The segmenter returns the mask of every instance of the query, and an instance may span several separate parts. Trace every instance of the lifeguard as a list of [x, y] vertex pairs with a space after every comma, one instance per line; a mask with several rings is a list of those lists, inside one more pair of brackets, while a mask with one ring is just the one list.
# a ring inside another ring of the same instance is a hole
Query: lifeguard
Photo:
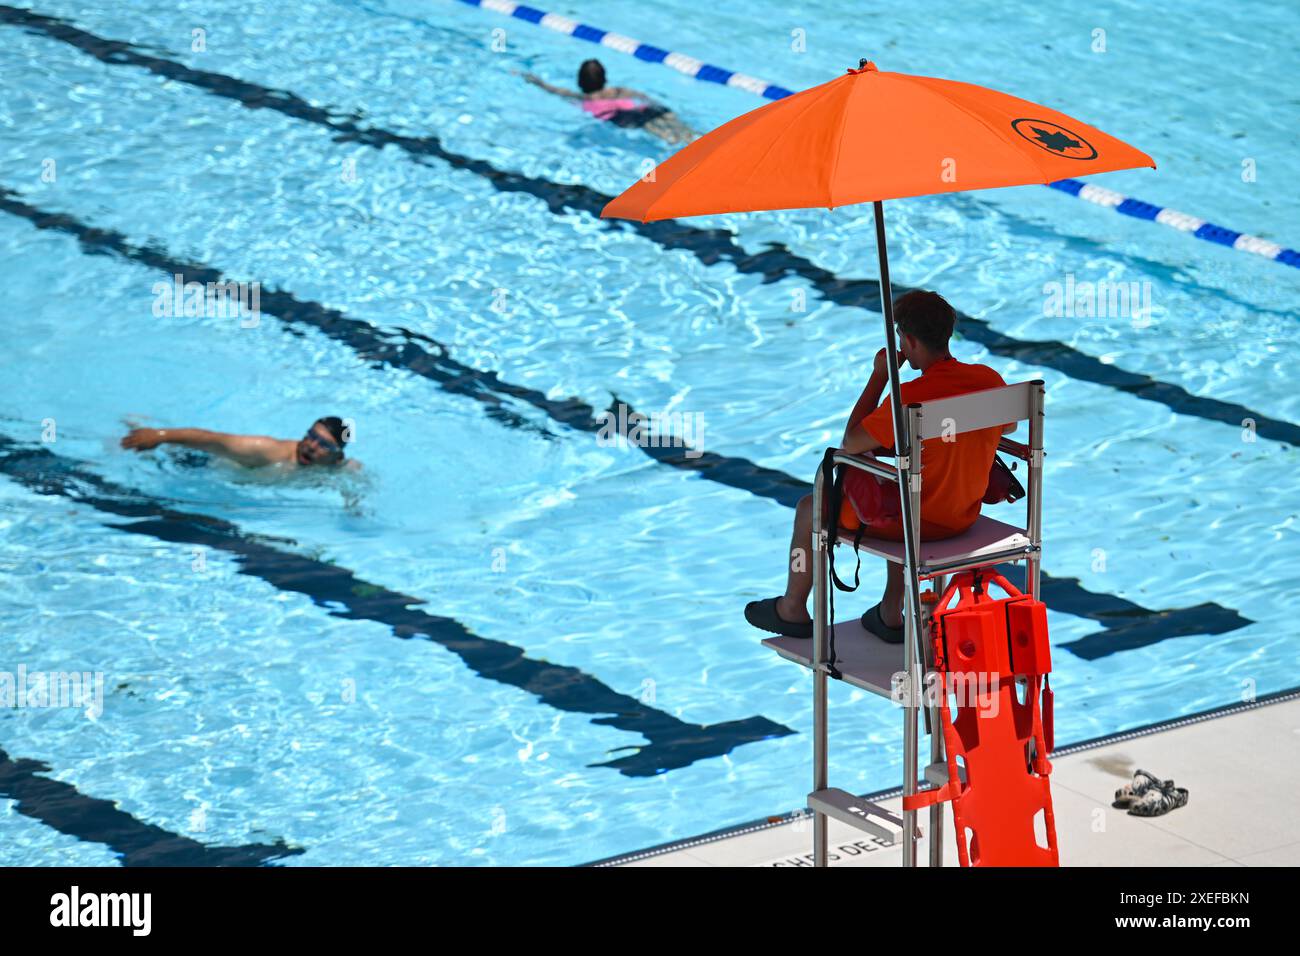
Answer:
[[[900, 397], [907, 405], [1006, 385], [998, 372], [984, 365], [959, 362], [948, 350], [957, 315], [947, 301], [936, 292], [916, 290], [900, 297], [893, 305], [899, 339], [899, 358], [921, 372], [920, 377], [900, 385]], [[1014, 424], [924, 441], [922, 449], [921, 537], [930, 540], [952, 537], [966, 531], [978, 518], [1001, 433], [1014, 430]], [[760, 629], [792, 637], [812, 638], [812, 621], [806, 606], [814, 581], [807, 553], [812, 530], [812, 495], [800, 499], [795, 514], [786, 591], [781, 596], [747, 604], [745, 619]], [[839, 524], [853, 532], [861, 526], [865, 536], [902, 541], [899, 490], [856, 468], [846, 472]], [[893, 456], [892, 411], [888, 397], [880, 401], [889, 379], [884, 348], [876, 354], [871, 375], [849, 418], [840, 447], [849, 454]], [[902, 643], [903, 566], [898, 562], [887, 562], [886, 586], [880, 602], [862, 616], [863, 627], [888, 643]]]

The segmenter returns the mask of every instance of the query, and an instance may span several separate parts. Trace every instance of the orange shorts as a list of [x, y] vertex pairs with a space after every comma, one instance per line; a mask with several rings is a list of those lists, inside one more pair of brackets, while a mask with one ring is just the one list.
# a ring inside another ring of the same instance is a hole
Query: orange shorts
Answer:
[[842, 527], [855, 531], [861, 526], [866, 534], [877, 537], [887, 537], [893, 540], [901, 540], [902, 532], [900, 503], [896, 484], [887, 483], [873, 475], [856, 468], [846, 468], [843, 478], [843, 490], [840, 513], [840, 523]]
[[[841, 527], [853, 532], [862, 526], [864, 536], [896, 541], [903, 541], [900, 499], [897, 486], [856, 468], [847, 468], [844, 476], [842, 501], [839, 518]], [[936, 540], [956, 536], [967, 529], [954, 529], [934, 524], [921, 519], [921, 537], [925, 540]]]

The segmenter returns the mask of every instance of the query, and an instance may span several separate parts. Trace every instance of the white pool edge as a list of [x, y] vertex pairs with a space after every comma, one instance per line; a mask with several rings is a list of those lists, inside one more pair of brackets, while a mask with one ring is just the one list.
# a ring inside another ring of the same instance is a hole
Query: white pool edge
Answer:
[[[1056, 748], [1051, 755], [1054, 759], [1229, 716], [1300, 699], [1300, 686], [1262, 695], [1254, 700], [1226, 705], [1193, 714], [1163, 720]], [[580, 865], [590, 867], [618, 867], [767, 830], [771, 830], [797, 823], [811, 816], [811, 812], [803, 809], [731, 826], [699, 835], [597, 860]], [[860, 795], [877, 804], [901, 796], [901, 785]]]

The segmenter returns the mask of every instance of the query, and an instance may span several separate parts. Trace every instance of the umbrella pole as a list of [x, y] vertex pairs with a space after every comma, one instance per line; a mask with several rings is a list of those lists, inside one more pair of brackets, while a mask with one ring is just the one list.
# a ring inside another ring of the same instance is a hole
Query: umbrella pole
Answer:
[[[813, 676], [814, 770], [813, 793], [828, 789], [828, 687], [829, 629], [835, 625], [830, 619], [827, 603], [828, 581], [828, 548], [834, 547], [823, 525], [824, 469], [819, 467], [816, 473], [813, 492], [812, 563], [814, 579], [813, 606], [814, 625], [813, 638]], [[814, 867], [828, 866], [828, 820], [825, 813], [814, 810], [813, 825]]]
[[[882, 201], [874, 201], [874, 208], [880, 279], [880, 291], [885, 330], [887, 361], [896, 464], [900, 475], [899, 487], [904, 550], [904, 661], [907, 678], [904, 706], [904, 767], [903, 794], [908, 797], [917, 791], [918, 775], [918, 749], [917, 726], [921, 671], [917, 661], [922, 636], [917, 571], [917, 541], [919, 531], [919, 515], [914, 516], [912, 488], [919, 488], [920, 471], [911, 467], [914, 461], [919, 464], [919, 455], [912, 455], [901, 405], [896, 342], [883, 207]], [[917, 866], [916, 830], [916, 811], [903, 810], [903, 866]], [[940, 834], [931, 834], [931, 839], [940, 839]]]

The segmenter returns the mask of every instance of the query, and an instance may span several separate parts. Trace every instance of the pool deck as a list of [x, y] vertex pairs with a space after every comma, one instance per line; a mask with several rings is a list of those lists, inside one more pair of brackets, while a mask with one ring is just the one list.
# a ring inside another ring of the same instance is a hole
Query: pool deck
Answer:
[[[1300, 780], [1300, 701], [1292, 698], [1152, 733], [1054, 756], [1051, 790], [1062, 866], [1300, 866], [1300, 818], [1294, 799]], [[811, 817], [803, 817], [769, 825], [758, 823], [750, 831], [707, 836], [609, 862], [633, 866], [811, 866]], [[1189, 804], [1158, 818], [1138, 818], [1112, 806], [1114, 791], [1128, 781], [1138, 766], [1189, 789]], [[900, 866], [902, 850], [831, 819], [829, 837], [832, 866]], [[944, 865], [958, 865], [950, 812], [944, 812]], [[923, 866], [928, 858], [928, 835], [920, 840], [917, 859]], [[900, 797], [876, 801], [895, 813], [900, 812]], [[928, 811], [919, 815], [921, 830], [928, 830]]]

